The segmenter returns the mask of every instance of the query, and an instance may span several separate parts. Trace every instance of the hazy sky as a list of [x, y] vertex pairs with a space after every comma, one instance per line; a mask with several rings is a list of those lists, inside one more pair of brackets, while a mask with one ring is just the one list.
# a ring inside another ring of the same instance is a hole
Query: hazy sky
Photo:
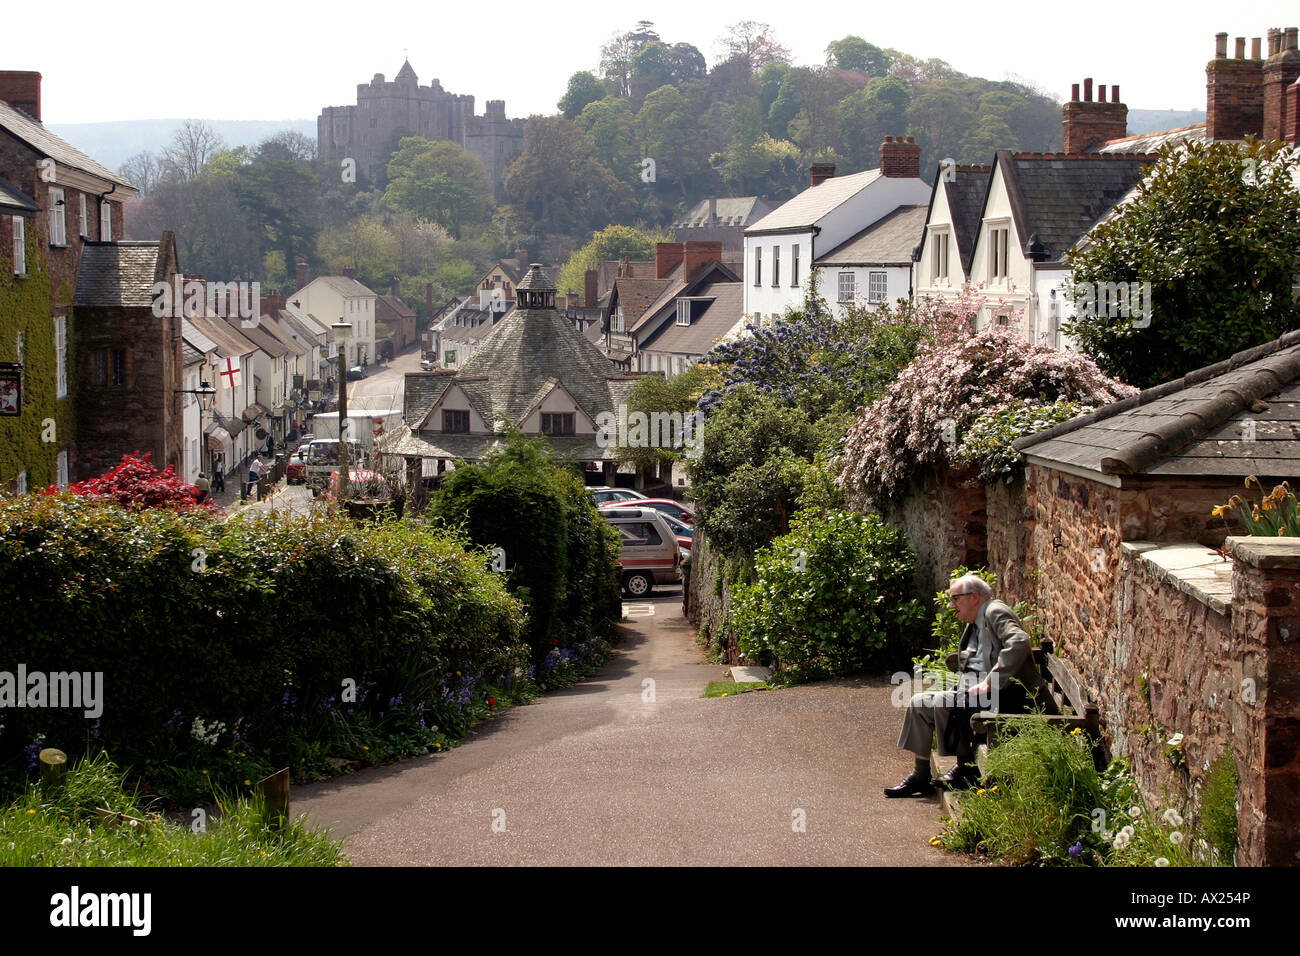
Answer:
[[475, 95], [478, 113], [487, 99], [505, 99], [508, 116], [552, 113], [572, 71], [596, 68], [601, 44], [647, 15], [665, 42], [691, 42], [714, 64], [717, 40], [729, 24], [745, 18], [769, 23], [800, 65], [824, 63], [826, 43], [850, 34], [924, 58], [939, 57], [965, 73], [999, 80], [1013, 74], [1063, 100], [1084, 76], [1119, 86], [1129, 108], [1205, 108], [1205, 64], [1214, 54], [1214, 33], [1264, 37], [1268, 28], [1300, 25], [1300, 10], [1294, 0], [1252, 2], [1075, 0], [1034, 4], [947, 3], [874, 4], [753, 0], [740, 5], [662, 0], [639, 11], [634, 4], [599, 2], [526, 3], [510, 0], [482, 4], [433, 2], [415, 5], [231, 0], [195, 4], [128, 1], [110, 6], [78, 0], [64, 0], [51, 43], [29, 43], [4, 54], [4, 68], [41, 71], [44, 122], [53, 124], [160, 118], [265, 119], [315, 118], [323, 106], [355, 103], [355, 87], [381, 71], [391, 80], [407, 54], [423, 86], [436, 77], [449, 92]]

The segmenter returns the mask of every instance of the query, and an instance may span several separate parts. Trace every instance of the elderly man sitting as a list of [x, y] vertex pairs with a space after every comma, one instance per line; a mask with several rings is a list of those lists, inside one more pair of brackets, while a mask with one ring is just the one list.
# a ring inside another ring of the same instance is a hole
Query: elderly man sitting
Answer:
[[[915, 769], [899, 784], [884, 790], [886, 798], [932, 794], [935, 788], [954, 789], [972, 786], [980, 776], [973, 762], [972, 736], [969, 725], [970, 714], [986, 709], [1012, 714], [1023, 710], [1028, 696], [1051, 713], [1057, 708], [1035, 666], [1029, 638], [1017, 616], [1005, 603], [992, 599], [991, 587], [977, 575], [969, 574], [951, 581], [948, 597], [959, 619], [966, 624], [955, 663], [950, 659], [949, 666], [961, 672], [956, 690], [923, 692], [913, 696], [906, 707], [898, 745], [915, 755]], [[930, 777], [930, 745], [937, 731], [940, 755], [958, 757], [953, 769], [939, 779]]]

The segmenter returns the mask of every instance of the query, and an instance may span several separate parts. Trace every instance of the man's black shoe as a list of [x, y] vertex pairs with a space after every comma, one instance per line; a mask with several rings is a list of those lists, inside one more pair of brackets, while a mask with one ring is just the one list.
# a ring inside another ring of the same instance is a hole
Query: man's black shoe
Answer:
[[915, 772], [911, 772], [901, 783], [896, 786], [884, 789], [884, 795], [891, 798], [913, 796], [913, 795], [926, 796], [933, 794], [934, 789], [931, 783]]
[[940, 777], [932, 779], [930, 783], [933, 787], [948, 791], [968, 789], [975, 787], [979, 782], [980, 774], [977, 767], [965, 765], [959, 762], [949, 771]]

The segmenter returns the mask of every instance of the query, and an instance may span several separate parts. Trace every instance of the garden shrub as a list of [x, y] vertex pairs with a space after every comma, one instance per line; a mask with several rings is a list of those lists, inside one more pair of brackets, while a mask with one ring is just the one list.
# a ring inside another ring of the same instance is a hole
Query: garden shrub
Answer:
[[1053, 404], [1034, 400], [1016, 399], [1004, 407], [983, 413], [963, 436], [953, 455], [953, 462], [975, 466], [984, 482], [1013, 481], [1023, 455], [1011, 446], [1015, 440], [1095, 410], [1091, 405], [1058, 398]]
[[[66, 494], [0, 500], [0, 605], [7, 609], [9, 626], [0, 634], [0, 660], [38, 672], [102, 672], [104, 705], [101, 719], [90, 722], [79, 708], [5, 710], [0, 753], [25, 755], [0, 765], [0, 776], [10, 787], [29, 773], [42, 742], [74, 754], [87, 747], [103, 747], [153, 785], [176, 784], [163, 768], [191, 767], [193, 782], [244, 780], [302, 757], [303, 740], [330, 738], [331, 727], [404, 727], [410, 748], [432, 742], [450, 713], [465, 705], [451, 701], [458, 673], [504, 681], [526, 662], [523, 609], [488, 568], [488, 555], [467, 551], [466, 541], [426, 528], [392, 522], [356, 526], [341, 516], [244, 515], [224, 525], [199, 513], [152, 507], [137, 512]], [[357, 743], [358, 757], [371, 746]]]
[[750, 657], [776, 665], [781, 680], [800, 681], [860, 670], [883, 651], [891, 651], [910, 640], [923, 612], [918, 601], [908, 598], [915, 561], [903, 533], [884, 524], [875, 516], [849, 511], [818, 513], [803, 511], [794, 515], [790, 531], [756, 555], [754, 583], [735, 585], [731, 610], [740, 650]]

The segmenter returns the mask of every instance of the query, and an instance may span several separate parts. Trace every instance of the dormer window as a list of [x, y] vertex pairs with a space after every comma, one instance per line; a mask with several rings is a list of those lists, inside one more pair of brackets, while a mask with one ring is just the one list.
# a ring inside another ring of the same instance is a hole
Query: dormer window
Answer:
[[689, 326], [691, 323], [691, 304], [689, 299], [678, 299], [677, 304], [677, 315], [676, 324], [679, 326]]
[[949, 276], [949, 234], [945, 231], [933, 233], [931, 240], [931, 280], [947, 280]]
[[991, 226], [989, 230], [990, 247], [989, 266], [989, 276], [991, 280], [1004, 279], [1008, 276], [1009, 226], [1001, 226]]
[[469, 410], [443, 409], [443, 433], [468, 433], [470, 429]]
[[575, 434], [575, 413], [541, 413], [541, 434], [560, 436], [570, 436]]

